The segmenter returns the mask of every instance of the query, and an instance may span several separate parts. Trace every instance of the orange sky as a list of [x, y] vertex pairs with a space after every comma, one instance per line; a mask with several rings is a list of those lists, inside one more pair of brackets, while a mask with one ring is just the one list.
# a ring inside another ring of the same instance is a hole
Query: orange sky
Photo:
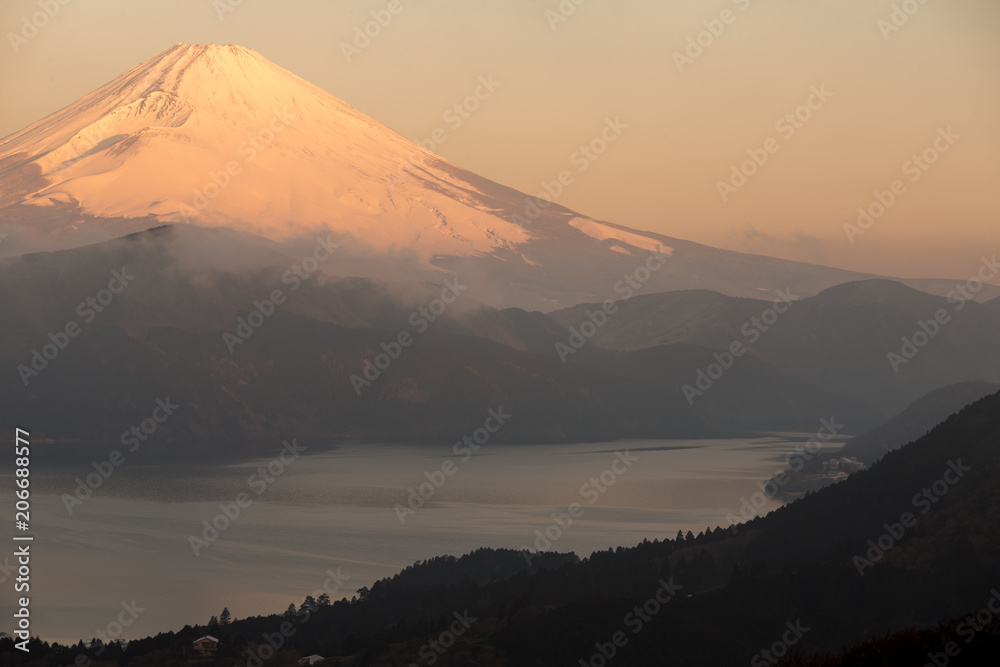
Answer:
[[[69, 103], [177, 41], [244, 44], [416, 141], [442, 127], [447, 140], [435, 149], [448, 160], [531, 194], [569, 165], [577, 148], [597, 137], [606, 119], [618, 117], [630, 127], [558, 200], [587, 215], [717, 246], [904, 277], [968, 277], [978, 268], [981, 255], [1000, 252], [1000, 164], [1000, 41], [1000, 4], [993, 0], [764, 0], [587, 0], [569, 16], [558, 15], [560, 0], [399, 0], [398, 11], [369, 45], [346, 57], [342, 45], [390, 1], [171, 0], [167, 1], [97, 0], [69, 2], [28, 40], [10, 39], [39, 8], [37, 1], [5, 0], [0, 6], [4, 44], [0, 46], [0, 135], [6, 135]], [[851, 244], [844, 228], [898, 179], [896, 202]], [[474, 92], [482, 75], [491, 75], [502, 85], [460, 123], [445, 112]], [[718, 185], [750, 155], [765, 163], [723, 202]], [[709, 27], [719, 35], [701, 34], [705, 47], [679, 66], [676, 54]], [[920, 9], [890, 32], [894, 3]], [[803, 110], [814, 86], [833, 95]], [[936, 161], [924, 169], [909, 160], [927, 150]], [[779, 121], [798, 110], [803, 121]], [[934, 141], [949, 127], [953, 139]]]

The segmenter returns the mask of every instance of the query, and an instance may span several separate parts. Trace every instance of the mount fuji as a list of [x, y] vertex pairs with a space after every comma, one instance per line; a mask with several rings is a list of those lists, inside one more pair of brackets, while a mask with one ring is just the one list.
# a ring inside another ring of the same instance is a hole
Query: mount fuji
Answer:
[[[0, 247], [0, 256], [76, 247], [167, 224], [225, 227], [281, 243], [328, 233], [337, 236], [349, 257], [335, 271], [379, 276], [399, 267], [401, 258], [428, 276], [461, 275], [493, 306], [517, 306], [546, 310], [622, 296], [615, 288], [625, 276], [635, 275], [653, 253], [670, 258], [641, 282], [643, 293], [705, 288], [733, 296], [759, 297], [784, 288], [807, 297], [833, 285], [873, 276], [843, 270], [727, 251], [589, 218], [553, 203], [526, 215], [539, 200], [461, 169], [368, 117], [327, 92], [268, 61], [252, 49], [234, 45], [191, 45], [177, 43], [65, 108], [0, 141], [0, 230], [11, 236]], [[902, 281], [924, 291], [945, 294], [953, 281]], [[987, 290], [983, 299], [1000, 295]]]

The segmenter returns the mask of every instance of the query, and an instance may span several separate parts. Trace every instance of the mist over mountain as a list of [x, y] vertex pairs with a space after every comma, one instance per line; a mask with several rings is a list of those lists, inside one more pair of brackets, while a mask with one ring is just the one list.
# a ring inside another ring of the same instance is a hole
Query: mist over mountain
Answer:
[[[546, 405], [504, 433], [511, 440], [561, 441], [630, 437], [702, 436], [772, 430], [811, 432], [821, 417], [835, 416], [850, 434], [866, 431], [925, 392], [956, 381], [1000, 379], [1000, 362], [994, 341], [1000, 318], [989, 306], [969, 301], [921, 352], [894, 373], [888, 358], [930, 316], [953, 303], [885, 280], [851, 283], [791, 303], [772, 325], [752, 325], [774, 303], [703, 292], [674, 292], [623, 299], [590, 340], [578, 331], [603, 304], [588, 304], [548, 314], [517, 309], [497, 310], [481, 302], [462, 276], [432, 280], [336, 278], [317, 268], [338, 261], [344, 246], [323, 248], [327, 238], [280, 243], [223, 228], [171, 225], [80, 248], [1, 259], [0, 303], [11, 320], [0, 336], [0, 350], [9, 365], [5, 393], [11, 405], [27, 410], [80, 393], [87, 398], [47, 424], [54, 434], [100, 434], [101, 423], [119, 423], [140, 408], [131, 399], [148, 391], [198, 396], [203, 409], [176, 419], [177, 437], [235, 439], [268, 437], [293, 428], [316, 436], [425, 439], [463, 432], [469, 413], [446, 406], [468, 404], [473, 414], [483, 405]], [[707, 387], [703, 377], [737, 340], [748, 350]], [[367, 366], [403, 333], [413, 339], [388, 368], [376, 370]], [[127, 286], [105, 306], [87, 304], [113, 281], [114, 271], [130, 276]], [[427, 310], [451, 283], [459, 292], [435, 314]], [[558, 389], [526, 397], [539, 376]], [[306, 273], [302, 261], [318, 249], [325, 258]], [[49, 361], [40, 352], [62, 340], [66, 348]], [[80, 330], [71, 340], [62, 331], [73, 324]], [[289, 369], [286, 382], [269, 369]], [[136, 372], [132, 385], [121, 382]]]
[[[188, 407], [172, 418], [161, 452], [168, 459], [183, 458], [191, 443], [210, 441], [229, 456], [245, 459], [260, 452], [252, 447], [228, 449], [231, 444], [295, 434], [306, 437], [449, 441], [475, 429], [487, 407], [500, 407], [518, 415], [497, 439], [512, 442], [558, 442], [636, 437], [686, 437], [719, 433], [699, 410], [691, 410], [675, 392], [652, 388], [641, 382], [527, 351], [519, 342], [517, 324], [460, 292], [442, 313], [432, 307], [448, 289], [439, 284], [395, 286], [363, 279], [332, 279], [318, 272], [299, 279], [288, 256], [269, 245], [233, 232], [182, 226], [160, 228], [83, 248], [0, 260], [0, 305], [16, 325], [3, 329], [0, 352], [9, 370], [0, 382], [0, 391], [10, 406], [5, 420], [33, 419], [49, 438], [100, 441], [127, 428], [159, 398], [167, 397]], [[213, 249], [224, 247], [250, 265], [215, 262]], [[116, 295], [107, 289], [116, 273], [127, 280]], [[514, 347], [476, 336], [481, 328]], [[65, 405], [58, 415], [49, 414], [50, 405]], [[105, 305], [94, 299], [103, 292], [111, 298]]]

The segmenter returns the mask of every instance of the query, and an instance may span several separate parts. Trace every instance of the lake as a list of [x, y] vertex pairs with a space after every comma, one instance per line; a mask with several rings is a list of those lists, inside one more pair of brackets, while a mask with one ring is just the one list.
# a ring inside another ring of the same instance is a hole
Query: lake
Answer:
[[[235, 617], [280, 612], [320, 588], [333, 572], [348, 578], [336, 599], [419, 561], [443, 554], [460, 555], [480, 547], [534, 548], [539, 532], [549, 530], [551, 549], [586, 556], [593, 551], [671, 537], [677, 532], [729, 525], [727, 514], [738, 515], [742, 498], [750, 498], [782, 464], [785, 454], [802, 445], [811, 435], [779, 434], [747, 439], [693, 440], [641, 440], [563, 445], [486, 445], [467, 460], [441, 445], [343, 444], [318, 454], [305, 453], [280, 465], [271, 459], [217, 467], [123, 465], [70, 514], [60, 496], [74, 493], [76, 477], [85, 477], [92, 467], [33, 469], [32, 631], [50, 641], [73, 642], [117, 622], [125, 603], [142, 609], [121, 633], [129, 640], [202, 622], [228, 607]], [[574, 502], [580, 506], [571, 526], [558, 528], [551, 514], [565, 514]], [[214, 537], [202, 523], [214, 521], [222, 530]], [[407, 506], [411, 488], [413, 512], [393, 508]], [[1, 584], [12, 594], [12, 576]], [[416, 492], [429, 496], [421, 508]]]

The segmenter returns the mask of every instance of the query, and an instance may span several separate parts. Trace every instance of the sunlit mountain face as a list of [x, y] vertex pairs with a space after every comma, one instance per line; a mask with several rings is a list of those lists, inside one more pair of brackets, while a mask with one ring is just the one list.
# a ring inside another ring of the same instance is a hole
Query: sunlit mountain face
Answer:
[[[279, 242], [331, 234], [351, 250], [324, 270], [379, 277], [398, 271], [401, 260], [432, 278], [451, 273], [466, 276], [483, 300], [495, 305], [547, 309], [644, 293], [682, 289], [711, 289], [730, 295], [760, 297], [792, 286], [806, 296], [864, 274], [731, 252], [595, 220], [552, 203], [556, 182], [528, 195], [488, 180], [446, 161], [244, 46], [175, 44], [69, 106], [0, 141], [0, 224], [13, 239], [0, 247], [1, 254], [69, 248], [168, 223], [230, 228]], [[608, 118], [601, 131], [602, 141], [615, 139], [621, 121]], [[913, 286], [944, 295], [949, 285], [915, 280]]]

